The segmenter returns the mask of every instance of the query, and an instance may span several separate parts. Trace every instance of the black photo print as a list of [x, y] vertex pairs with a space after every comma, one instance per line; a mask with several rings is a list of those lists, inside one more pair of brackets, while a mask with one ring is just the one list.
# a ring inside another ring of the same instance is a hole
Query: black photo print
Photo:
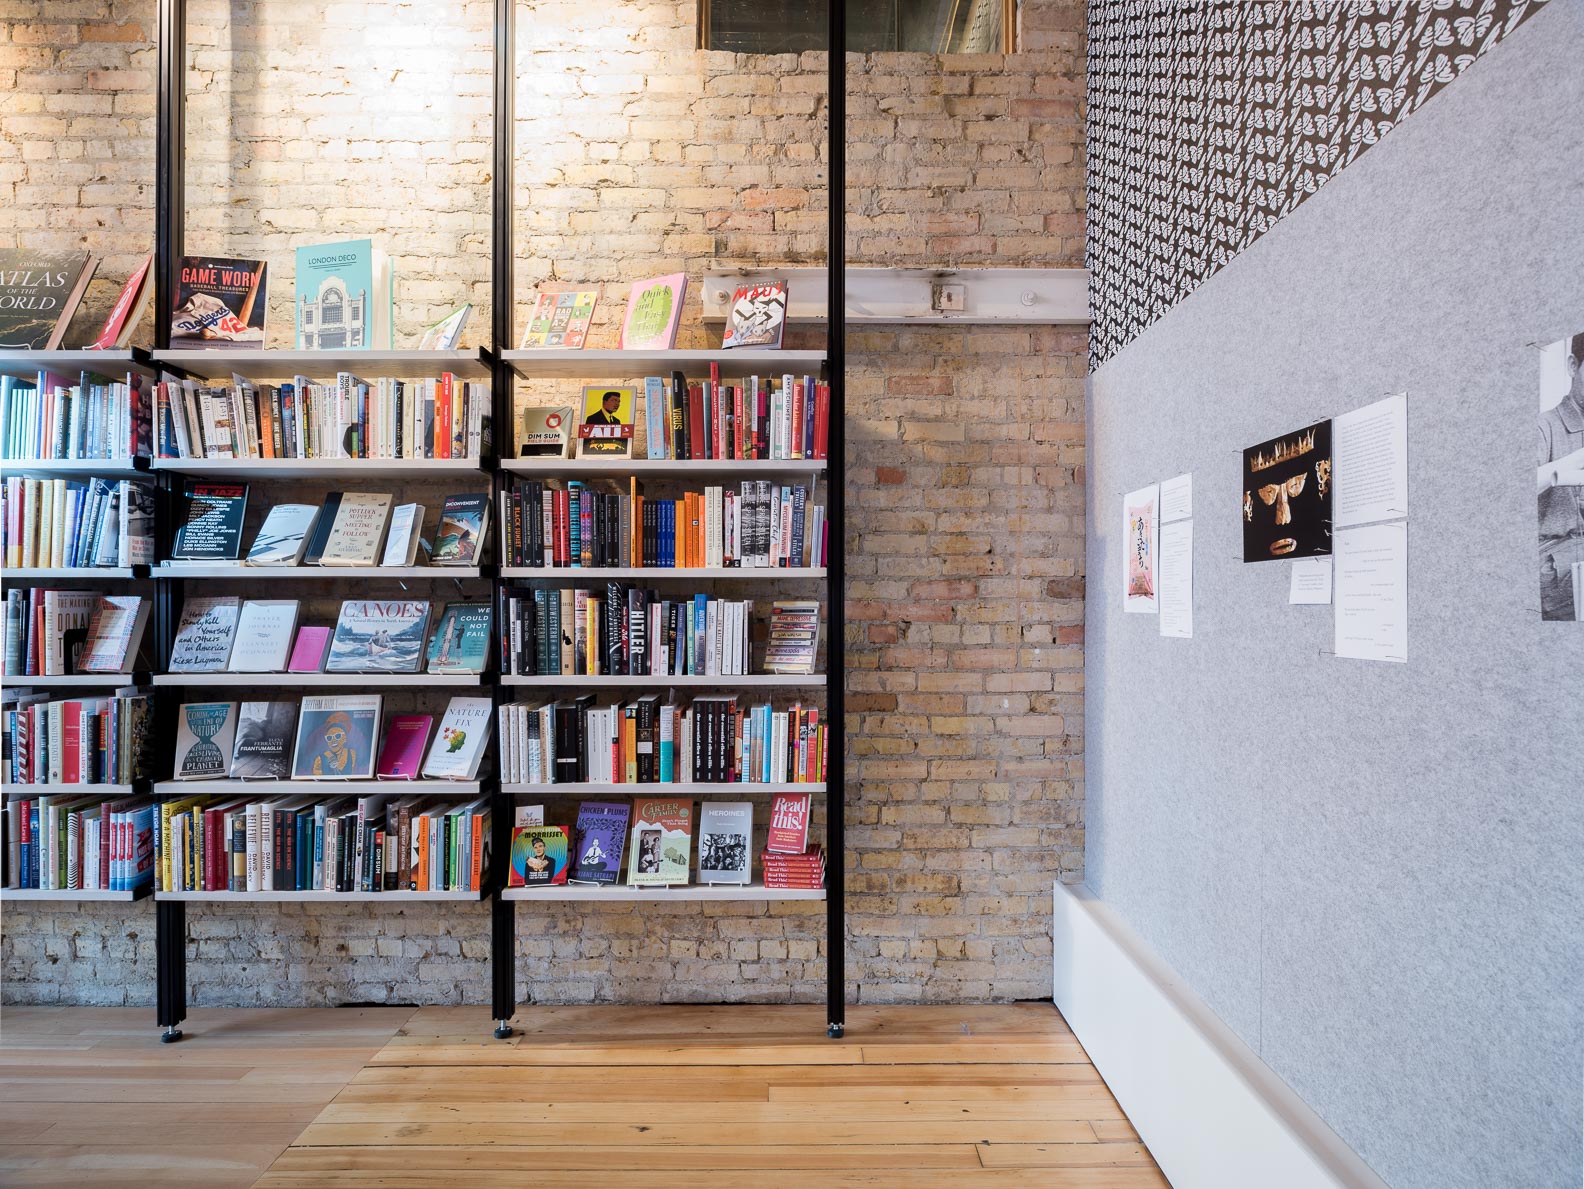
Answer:
[[1332, 554], [1332, 498], [1331, 421], [1326, 420], [1243, 451], [1241, 491], [1245, 563]]

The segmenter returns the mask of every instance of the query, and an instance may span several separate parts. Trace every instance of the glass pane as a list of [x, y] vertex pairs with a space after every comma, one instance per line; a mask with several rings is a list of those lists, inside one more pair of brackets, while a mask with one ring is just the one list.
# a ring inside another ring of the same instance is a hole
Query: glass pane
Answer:
[[[914, 51], [932, 53], [966, 53], [997, 52], [1001, 50], [1004, 0], [847, 0], [848, 49], [854, 52]], [[787, 53], [824, 49], [826, 8], [797, 0], [709, 0], [708, 48], [743, 53]]]

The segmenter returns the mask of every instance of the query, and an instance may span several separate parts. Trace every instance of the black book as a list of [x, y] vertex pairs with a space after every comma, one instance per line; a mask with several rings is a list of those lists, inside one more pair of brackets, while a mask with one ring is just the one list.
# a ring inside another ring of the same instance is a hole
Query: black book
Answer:
[[304, 551], [300, 565], [318, 565], [331, 535], [342, 497], [342, 492], [329, 492], [325, 498]]
[[312, 868], [314, 825], [314, 812], [312, 808], [297, 810], [294, 823], [295, 835], [293, 868], [295, 877], [295, 888], [299, 891], [312, 890]]
[[553, 779], [555, 783], [572, 783], [579, 779], [578, 775], [580, 755], [575, 751], [577, 734], [574, 723], [578, 708], [571, 703], [559, 702], [552, 707], [555, 753]]
[[369, 885], [371, 891], [384, 891], [384, 851], [385, 829], [370, 826], [369, 846], [371, 851], [370, 862], [371, 867]]
[[637, 766], [638, 780], [643, 783], [652, 783], [658, 780], [658, 745], [657, 732], [659, 709], [659, 694], [649, 694], [638, 699], [636, 704]]
[[691, 459], [687, 410], [687, 388], [685, 376], [679, 371], [673, 371], [669, 413], [672, 431], [673, 457], [680, 460]]
[[578, 697], [574, 702], [575, 713], [573, 717], [575, 737], [573, 742], [577, 763], [577, 781], [584, 782], [588, 781], [587, 751], [587, 713], [595, 704], [595, 695], [589, 694]]
[[608, 675], [627, 675], [626, 656], [622, 642], [622, 625], [625, 619], [627, 596], [626, 589], [620, 582], [608, 581], [602, 619], [604, 638], [604, 652], [601, 671]]
[[247, 484], [213, 483], [187, 479], [177, 499], [176, 518], [177, 527], [170, 556], [177, 560], [236, 560], [240, 554], [240, 545], [248, 493]]
[[680, 673], [682, 667], [678, 651], [682, 620], [682, 604], [672, 601], [666, 605], [666, 639], [667, 653], [670, 663], [669, 675]]
[[626, 611], [628, 642], [627, 654], [629, 674], [643, 676], [649, 674], [649, 657], [647, 624], [649, 592], [635, 588], [629, 591]]
[[543, 527], [544, 497], [544, 486], [536, 481], [531, 488], [531, 502], [529, 510], [527, 566], [543, 567], [544, 536]]

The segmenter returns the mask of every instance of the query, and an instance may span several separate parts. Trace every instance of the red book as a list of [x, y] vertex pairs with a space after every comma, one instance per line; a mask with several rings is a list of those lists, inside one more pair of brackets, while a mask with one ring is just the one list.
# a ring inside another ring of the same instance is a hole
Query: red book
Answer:
[[435, 405], [434, 456], [438, 458], [451, 458], [451, 372], [446, 372], [440, 378], [440, 393]]
[[733, 446], [733, 458], [743, 460], [746, 456], [744, 445], [745, 427], [745, 411], [744, 392], [741, 386], [732, 388], [734, 419]]
[[819, 384], [816, 388], [815, 406], [814, 449], [813, 458], [822, 459], [827, 458], [828, 442], [829, 404], [830, 390], [828, 384]]
[[705, 437], [703, 388], [699, 385], [693, 385], [688, 387], [689, 449], [690, 458], [696, 460], [709, 457]]
[[799, 458], [803, 457], [804, 421], [807, 411], [806, 407], [805, 386], [800, 382], [794, 382], [792, 392], [790, 457]]
[[122, 348], [128, 345], [153, 288], [150, 276], [150, 269], [153, 258], [151, 254], [145, 257], [126, 282], [99, 334], [87, 349], [94, 350]]
[[82, 756], [82, 703], [75, 701], [68, 701], [62, 704], [62, 750], [61, 779], [63, 783], [78, 783]]
[[765, 850], [770, 852], [800, 854], [804, 852], [807, 846], [812, 795], [805, 793], [778, 793], [773, 798], [769, 832]]
[[390, 719], [377, 763], [376, 774], [379, 778], [411, 780], [416, 778], [420, 770], [433, 719], [432, 715], [395, 715]]

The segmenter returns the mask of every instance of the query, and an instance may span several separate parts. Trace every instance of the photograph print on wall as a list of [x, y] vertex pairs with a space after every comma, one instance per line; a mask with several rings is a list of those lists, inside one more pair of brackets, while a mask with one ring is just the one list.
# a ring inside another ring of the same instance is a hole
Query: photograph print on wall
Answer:
[[1584, 622], [1584, 330], [1544, 348], [1541, 365], [1538, 468], [1538, 529], [1541, 619], [1553, 622]]
[[1153, 485], [1126, 494], [1124, 498], [1124, 610], [1130, 613], [1156, 614], [1158, 607], [1157, 579], [1158, 485]]
[[1332, 554], [1332, 485], [1331, 421], [1325, 420], [1243, 450], [1242, 514], [1245, 563]]

